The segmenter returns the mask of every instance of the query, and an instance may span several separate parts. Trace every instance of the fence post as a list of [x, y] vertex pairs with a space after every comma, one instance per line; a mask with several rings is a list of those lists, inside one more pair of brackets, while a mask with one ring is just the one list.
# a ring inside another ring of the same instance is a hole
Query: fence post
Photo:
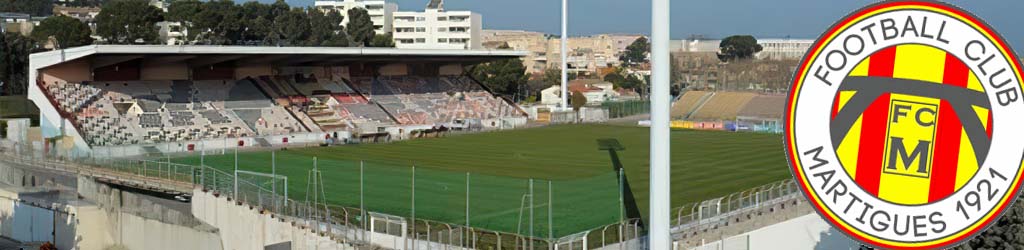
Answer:
[[238, 197], [238, 151], [237, 142], [236, 145], [234, 153], [234, 163], [233, 182], [234, 184], [233, 195], [237, 201]]
[[469, 228], [471, 224], [470, 223], [470, 173], [466, 171], [466, 205], [465, 209], [466, 223], [466, 228]]
[[553, 233], [553, 190], [552, 181], [548, 180], [548, 188], [549, 192], [548, 197], [548, 230], [549, 246], [549, 250], [553, 250], [554, 246], [553, 244], [555, 237]]
[[[276, 189], [276, 181], [277, 177], [276, 172], [276, 150], [271, 150], [272, 156], [272, 172], [271, 176], [272, 182], [272, 193], [271, 197], [273, 202], [273, 205], [275, 210], [279, 209], [278, 205]], [[280, 211], [275, 211], [278, 212]]]
[[361, 223], [363, 227], [362, 234], [362, 240], [366, 241], [367, 234], [366, 229], [367, 231], [367, 214], [365, 209], [364, 200], [364, 162], [360, 160], [360, 191], [359, 189], [360, 197], [360, 215]]
[[534, 249], [534, 223], [534, 191], [533, 187], [534, 181], [531, 177], [529, 180], [529, 189], [530, 199], [529, 204], [530, 208], [529, 217], [530, 220], [529, 225], [530, 227], [528, 231], [529, 233], [529, 246], [531, 250]]
[[412, 238], [412, 249], [416, 249], [416, 214], [415, 203], [416, 205], [415, 192], [416, 168], [414, 164], [411, 169], [412, 173], [411, 184], [411, 206]]

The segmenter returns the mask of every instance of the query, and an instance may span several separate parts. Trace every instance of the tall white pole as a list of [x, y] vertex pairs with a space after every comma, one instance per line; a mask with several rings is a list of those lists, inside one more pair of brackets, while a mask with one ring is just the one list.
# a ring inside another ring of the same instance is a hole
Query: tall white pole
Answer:
[[568, 45], [567, 47], [568, 39], [567, 26], [568, 20], [568, 0], [562, 0], [562, 16], [561, 39], [560, 45], [561, 67], [561, 108], [564, 110], [568, 109], [568, 93], [567, 89], [568, 85], [568, 65], [567, 61]]
[[670, 91], [669, 87], [670, 67], [669, 47], [670, 33], [669, 0], [652, 0], [652, 15], [651, 50], [652, 69], [650, 98], [651, 102], [650, 159], [650, 211], [649, 215], [650, 229], [650, 249], [670, 249], [671, 243], [669, 228], [670, 200], [670, 130], [669, 123]]

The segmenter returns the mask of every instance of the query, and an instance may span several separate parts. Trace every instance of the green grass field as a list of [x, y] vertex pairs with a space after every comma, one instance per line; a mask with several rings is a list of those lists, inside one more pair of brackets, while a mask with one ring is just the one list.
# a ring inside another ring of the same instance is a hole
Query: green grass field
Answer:
[[[313, 165], [313, 157], [317, 157], [329, 203], [359, 208], [360, 160], [365, 161], [365, 205], [370, 211], [410, 217], [412, 204], [412, 166], [416, 165], [415, 212], [417, 218], [460, 224], [465, 224], [466, 180], [469, 172], [470, 221], [472, 226], [493, 230], [527, 234], [528, 210], [522, 210], [524, 197], [529, 191], [529, 179], [534, 178], [534, 235], [547, 238], [548, 207], [553, 211], [554, 236], [563, 236], [616, 222], [619, 217], [617, 178], [609, 151], [598, 150], [598, 139], [617, 139], [625, 149], [617, 153], [641, 210], [647, 212], [649, 136], [647, 128], [609, 125], [562, 125], [537, 128], [452, 136], [444, 138], [421, 139], [384, 144], [354, 145], [283, 150], [277, 153], [277, 172], [288, 176], [290, 197], [302, 201], [305, 196], [307, 174]], [[753, 187], [789, 178], [780, 135], [681, 130], [672, 132], [672, 207], [729, 194]], [[246, 152], [239, 155], [241, 169], [270, 173], [270, 152]], [[234, 156], [229, 151], [227, 155], [205, 156], [206, 164], [230, 172], [233, 168]], [[199, 156], [176, 158], [179, 163], [199, 165]], [[549, 182], [551, 186], [552, 202], [548, 204]]]

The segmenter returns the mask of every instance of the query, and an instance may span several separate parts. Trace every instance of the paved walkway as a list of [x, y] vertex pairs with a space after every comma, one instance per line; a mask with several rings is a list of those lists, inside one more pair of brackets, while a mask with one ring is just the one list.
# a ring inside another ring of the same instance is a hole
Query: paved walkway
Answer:
[[58, 172], [92, 177], [100, 181], [112, 183], [160, 192], [170, 193], [174, 192], [183, 193], [191, 193], [194, 187], [191, 183], [135, 174], [111, 169], [53, 160], [25, 159], [27, 158], [6, 154], [0, 154], [0, 161], [10, 163], [32, 169], [38, 169]]

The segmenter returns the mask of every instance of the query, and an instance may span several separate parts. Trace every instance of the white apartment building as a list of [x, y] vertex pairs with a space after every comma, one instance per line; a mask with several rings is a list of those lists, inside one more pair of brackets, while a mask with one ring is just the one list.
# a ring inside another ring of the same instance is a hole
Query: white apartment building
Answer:
[[798, 60], [802, 58], [807, 51], [813, 44], [815, 40], [803, 39], [759, 39], [758, 42], [762, 47], [762, 51], [755, 55], [756, 59], [779, 60]]
[[685, 40], [672, 40], [670, 43], [670, 47], [671, 51], [676, 52], [720, 52], [720, 44], [721, 40], [695, 39], [689, 39]]
[[446, 11], [443, 7], [443, 0], [431, 0], [424, 12], [394, 12], [394, 21], [393, 38], [397, 48], [414, 49], [482, 49], [481, 39], [482, 19], [481, 15], [468, 11]]
[[392, 31], [392, 26], [393, 14], [399, 9], [396, 3], [388, 3], [383, 0], [318, 0], [314, 2], [314, 7], [324, 12], [333, 11], [339, 12], [344, 18], [341, 25], [346, 25], [350, 19], [348, 16], [348, 10], [355, 8], [361, 8], [366, 9], [374, 26], [376, 34], [382, 34]]
[[[756, 59], [769, 60], [796, 60], [801, 59], [808, 49], [813, 45], [814, 41], [809, 39], [767, 38], [767, 39], [757, 39], [758, 44], [762, 46], [762, 51], [754, 55]], [[673, 40], [670, 44], [671, 50], [675, 52], [720, 52], [720, 40], [693, 39], [691, 40]]]

